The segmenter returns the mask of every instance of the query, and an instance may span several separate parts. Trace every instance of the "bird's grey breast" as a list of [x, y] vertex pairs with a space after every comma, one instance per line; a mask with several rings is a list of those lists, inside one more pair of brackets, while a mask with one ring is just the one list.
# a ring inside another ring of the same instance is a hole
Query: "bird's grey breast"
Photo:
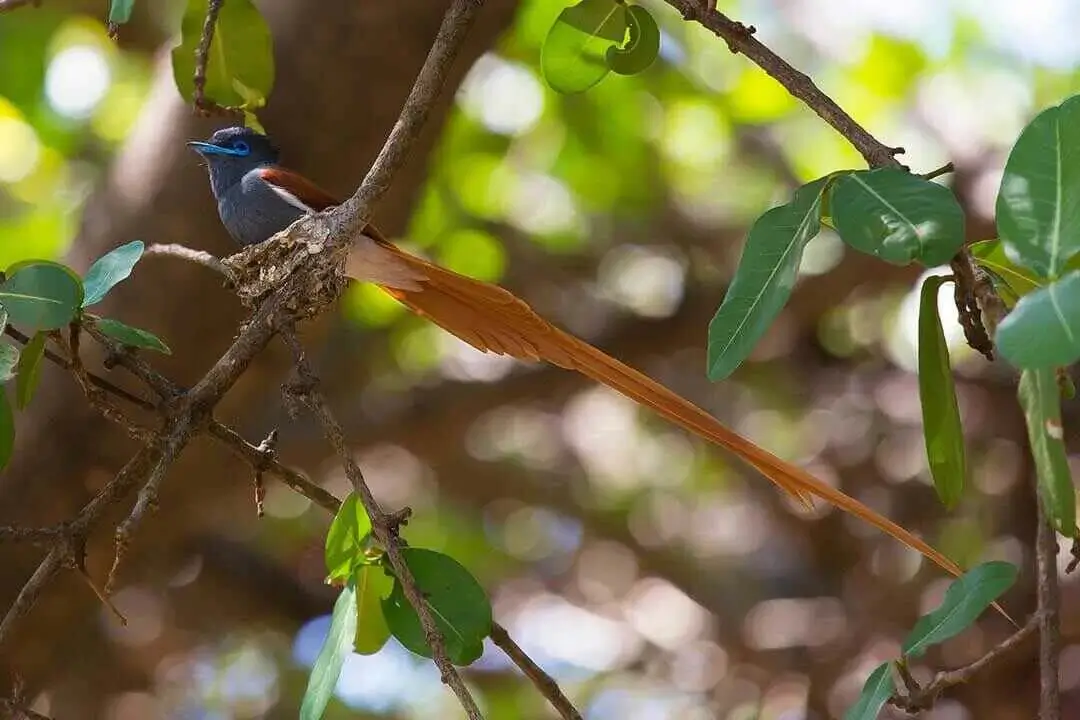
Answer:
[[304, 211], [283, 200], [258, 174], [257, 168], [244, 175], [240, 181], [234, 184], [218, 197], [218, 206], [221, 220], [234, 239], [240, 244], [245, 246], [263, 242], [304, 215]]

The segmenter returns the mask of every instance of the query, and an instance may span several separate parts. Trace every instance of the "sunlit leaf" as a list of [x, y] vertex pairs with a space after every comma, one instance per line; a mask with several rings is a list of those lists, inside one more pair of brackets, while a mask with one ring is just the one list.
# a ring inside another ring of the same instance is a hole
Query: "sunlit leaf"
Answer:
[[0, 303], [7, 312], [9, 323], [28, 331], [49, 330], [66, 326], [75, 317], [83, 300], [83, 288], [80, 278], [68, 268], [57, 263], [42, 261], [33, 261], [14, 265], [13, 272], [0, 286]]
[[[492, 621], [491, 605], [484, 590], [468, 571], [453, 558], [438, 552], [417, 548], [407, 548], [402, 551], [406, 561], [445, 641], [447, 656], [457, 665], [469, 665], [481, 656], [483, 639], [490, 633]], [[400, 582], [395, 582], [391, 596], [382, 603], [384, 615], [392, 633], [407, 649], [424, 657], [432, 657], [419, 617], [404, 595]]]
[[623, 75], [634, 75], [642, 72], [652, 65], [659, 53], [661, 38], [660, 32], [655, 20], [646, 8], [638, 5], [632, 5], [627, 8], [628, 39], [625, 45], [609, 47], [605, 55], [607, 65], [613, 72]]
[[351, 492], [343, 502], [332, 522], [326, 537], [324, 552], [324, 557], [327, 570], [327, 582], [333, 583], [343, 581], [353, 576], [355, 566], [363, 562], [363, 541], [371, 530], [371, 524], [369, 516], [355, 493]]
[[1061, 104], [1041, 112], [1023, 130], [1013, 147], [1006, 163], [996, 203], [996, 218], [999, 235], [1015, 260], [1043, 277], [1054, 278], [1063, 272], [1068, 261], [1080, 248], [1080, 204], [1076, 200], [1080, 195], [1080, 96], [1074, 96]]
[[573, 93], [581, 92], [598, 83], [609, 71], [606, 56], [608, 49], [625, 42], [627, 26], [627, 8], [615, 0], [581, 0], [578, 4], [564, 9], [550, 29], [541, 51], [541, 70], [546, 81], [556, 92]]
[[966, 456], [961, 422], [947, 346], [938, 311], [938, 292], [946, 276], [931, 276], [925, 280], [922, 287], [918, 325], [918, 375], [926, 451], [933, 481], [940, 500], [948, 508], [953, 508], [960, 498], [966, 478]]
[[1064, 444], [1059, 389], [1053, 368], [1023, 370], [1019, 384], [1019, 397], [1027, 425], [1029, 442], [1035, 463], [1041, 497], [1048, 514], [1058, 532], [1069, 537], [1076, 537], [1075, 489], [1072, 482]]
[[999, 561], [992, 561], [977, 566], [952, 582], [946, 592], [942, 603], [934, 611], [921, 617], [904, 641], [903, 652], [908, 658], [916, 658], [923, 654], [928, 647], [952, 638], [972, 625], [985, 610], [1015, 582], [1018, 568], [1008, 563]]
[[319, 720], [323, 714], [335, 687], [345, 660], [351, 651], [356, 631], [357, 616], [356, 609], [356, 588], [351, 579], [342, 590], [335, 603], [327, 636], [314, 663], [303, 698], [300, 713], [300, 720]]
[[[229, 0], [222, 5], [210, 50], [206, 73], [205, 95], [209, 99], [223, 106], [254, 108], [264, 105], [274, 83], [274, 67], [271, 36], [266, 22], [251, 0]], [[184, 98], [191, 102], [194, 94], [195, 51], [200, 41], [209, 0], [188, 0], [181, 24], [182, 42], [172, 52], [172, 63], [175, 82]]]
[[786, 303], [794, 286], [805, 245], [820, 231], [821, 198], [828, 178], [820, 178], [800, 188], [791, 203], [771, 209], [761, 216], [751, 228], [736, 273], [720, 307], [710, 323], [708, 337], [708, 377], [714, 381], [725, 379], [742, 363]]
[[166, 354], [171, 354], [170, 348], [156, 336], [148, 331], [130, 326], [117, 320], [106, 318], [94, 318], [94, 324], [104, 334], [127, 346], [152, 350]]
[[962, 246], [965, 239], [965, 221], [963, 211], [948, 188], [895, 168], [884, 168], [845, 174], [836, 180], [830, 192], [830, 212], [836, 229], [845, 242], [856, 249], [898, 265], [919, 261], [928, 266], [940, 265], [950, 260]]
[[1080, 271], [1073, 271], [1060, 279], [1022, 297], [999, 325], [995, 334], [995, 341], [1003, 357], [1015, 366], [1024, 369], [1050, 368], [1068, 365], [1080, 358]]
[[865, 682], [857, 702], [845, 713], [844, 720], [876, 720], [882, 708], [894, 692], [894, 686], [890, 669], [891, 662], [885, 662], [878, 666], [869, 676]]
[[40, 379], [40, 370], [44, 354], [47, 335], [42, 332], [38, 332], [31, 339], [20, 353], [16, 371], [17, 375], [16, 392], [16, 402], [19, 409], [25, 408], [30, 402]]
[[394, 583], [394, 578], [386, 572], [383, 566], [374, 564], [359, 567], [355, 575], [358, 621], [354, 644], [354, 651], [363, 655], [370, 655], [379, 651], [390, 637], [391, 633], [383, 612], [382, 604], [390, 596]]
[[1035, 290], [1042, 286], [1044, 282], [1028, 269], [1015, 263], [1008, 258], [1004, 245], [999, 239], [991, 239], [970, 244], [968, 248], [976, 263], [992, 272], [1005, 281], [1017, 296], [1022, 296]]
[[83, 307], [89, 307], [101, 301], [112, 288], [129, 276], [134, 266], [140, 259], [144, 251], [144, 245], [142, 241], [136, 240], [120, 246], [114, 249], [94, 262], [87, 272], [83, 282], [85, 293]]

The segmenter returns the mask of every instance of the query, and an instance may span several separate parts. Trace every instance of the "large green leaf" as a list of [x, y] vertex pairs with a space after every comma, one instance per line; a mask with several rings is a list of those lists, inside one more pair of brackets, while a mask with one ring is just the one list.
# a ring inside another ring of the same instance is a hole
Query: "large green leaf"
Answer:
[[[222, 6], [216, 25], [207, 63], [205, 93], [207, 98], [221, 105], [255, 110], [265, 104], [274, 83], [274, 67], [271, 36], [266, 22], [251, 0], [228, 0]], [[191, 102], [194, 95], [195, 52], [200, 40], [209, 0], [188, 0], [181, 24], [182, 43], [172, 50], [172, 63], [175, 82], [183, 97]]]
[[953, 637], [972, 625], [985, 610], [1015, 582], [1018, 568], [1008, 563], [999, 561], [992, 561], [977, 566], [952, 582], [946, 592], [941, 605], [930, 613], [920, 618], [905, 640], [903, 646], [903, 653], [910, 658], [916, 658], [923, 654], [927, 648]]
[[49, 330], [64, 327], [75, 317], [83, 300], [83, 290], [81, 279], [73, 272], [61, 264], [45, 261], [33, 261], [13, 266], [14, 272], [0, 286], [0, 303], [7, 312], [9, 322], [27, 331]]
[[327, 636], [316, 659], [303, 697], [300, 713], [300, 720], [319, 720], [323, 714], [335, 687], [345, 660], [351, 651], [356, 631], [357, 616], [356, 609], [356, 587], [350, 580], [342, 590], [334, 605], [331, 621]]
[[820, 229], [821, 200], [828, 178], [820, 178], [797, 190], [791, 203], [773, 208], [757, 219], [750, 231], [736, 273], [720, 307], [710, 323], [708, 334], [708, 377], [714, 381], [725, 379], [742, 363], [786, 303], [795, 283], [804, 248]]
[[4, 388], [0, 387], [0, 470], [7, 466], [13, 452], [15, 436], [15, 429], [14, 416]]
[[[469, 665], [481, 656], [483, 639], [490, 633], [492, 621], [491, 605], [484, 590], [468, 571], [451, 557], [431, 550], [407, 547], [403, 552], [407, 564], [444, 639], [448, 658], [457, 665]], [[409, 650], [424, 657], [432, 657], [420, 619], [406, 598], [399, 580], [388, 599], [382, 603], [384, 615], [393, 635]]]
[[88, 307], [100, 302], [111, 289], [129, 276], [134, 266], [142, 256], [144, 249], [143, 241], [135, 240], [114, 249], [93, 263], [86, 274], [83, 283], [85, 291], [83, 307]]
[[1072, 271], [1060, 279], [1022, 297], [999, 325], [995, 334], [995, 341], [1003, 357], [1018, 368], [1027, 369], [1050, 368], [1068, 365], [1080, 358], [1080, 271]]
[[622, 45], [626, 39], [627, 23], [627, 8], [615, 0], [582, 0], [578, 4], [564, 9], [550, 29], [541, 50], [541, 70], [546, 81], [556, 91], [562, 93], [577, 93], [586, 90], [602, 80], [610, 70], [606, 54], [610, 48]]
[[44, 354], [47, 335], [43, 332], [37, 332], [19, 355], [17, 368], [16, 401], [18, 408], [23, 409], [30, 403], [40, 378], [40, 370]]
[[924, 282], [921, 290], [920, 311], [918, 325], [918, 375], [927, 455], [933, 481], [940, 499], [947, 508], [953, 508], [961, 496], [966, 477], [966, 456], [961, 421], [947, 346], [938, 311], [938, 293], [942, 284], [948, 279], [944, 276], [930, 276]]
[[395, 578], [388, 574], [381, 564], [361, 565], [355, 573], [356, 581], [358, 622], [354, 643], [354, 649], [358, 654], [370, 655], [379, 651], [390, 637], [390, 629], [383, 613], [382, 604], [391, 594]]
[[857, 701], [844, 715], [844, 720], [876, 720], [882, 708], [894, 692], [894, 685], [890, 670], [890, 661], [880, 664], [868, 677]]
[[355, 567], [363, 562], [363, 541], [372, 528], [369, 516], [355, 493], [351, 492], [343, 502], [332, 522], [325, 539], [324, 557], [327, 570], [327, 582], [341, 582], [353, 576]]
[[1076, 537], [1075, 489], [1072, 483], [1063, 439], [1063, 428], [1061, 420], [1060, 394], [1054, 368], [1023, 370], [1019, 384], [1019, 397], [1027, 425], [1029, 442], [1035, 462], [1041, 499], [1057, 531], [1069, 537]]
[[904, 265], [917, 260], [930, 267], [949, 262], [966, 240], [964, 214], [951, 191], [946, 187], [895, 168], [883, 168], [844, 174], [835, 181], [830, 192], [830, 211], [835, 228], [845, 242], [856, 249], [895, 264]]
[[156, 336], [148, 331], [130, 326], [117, 320], [106, 318], [94, 318], [94, 324], [104, 334], [127, 346], [152, 350], [166, 354], [171, 354], [170, 348]]
[[1080, 117], [1080, 96], [1074, 96], [1058, 106], [1049, 108], [1035, 117], [1020, 134], [1006, 163], [996, 203], [996, 219], [1000, 237], [1015, 260], [1044, 277], [1054, 278], [1063, 272], [1068, 261], [1080, 248]]
[[976, 263], [995, 274], [1007, 283], [1016, 295], [1021, 297], [1035, 290], [1044, 285], [1045, 281], [1026, 268], [1012, 261], [1006, 252], [1004, 244], [999, 239], [991, 239], [970, 244], [968, 248]]
[[659, 53], [661, 37], [656, 21], [645, 7], [637, 5], [627, 7], [628, 40], [624, 46], [612, 46], [607, 49], [605, 57], [608, 66], [612, 71], [622, 75], [634, 75], [643, 72], [654, 62]]

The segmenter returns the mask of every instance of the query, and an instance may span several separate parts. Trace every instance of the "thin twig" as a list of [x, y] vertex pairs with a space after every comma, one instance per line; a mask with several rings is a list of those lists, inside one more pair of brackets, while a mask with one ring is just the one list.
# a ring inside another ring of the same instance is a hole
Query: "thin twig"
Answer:
[[[157, 409], [155, 405], [100, 376], [87, 372], [86, 376], [88, 381], [96, 387], [145, 410], [152, 411]], [[72, 370], [72, 363], [46, 347], [44, 357], [51, 362], [65, 370]], [[9, 325], [4, 328], [4, 333], [11, 337], [24, 346], [29, 342], [31, 338]]]
[[335, 236], [350, 240], [361, 232], [368, 222], [372, 205], [389, 189], [392, 178], [404, 164], [443, 88], [450, 68], [479, 9], [483, 4], [483, 0], [454, 0], [445, 15], [431, 49], [397, 120], [380, 152], [356, 192], [332, 213]]
[[743, 54], [776, 80], [793, 96], [801, 100], [852, 144], [871, 167], [901, 166], [895, 156], [903, 152], [903, 148], [886, 146], [873, 136], [818, 87], [809, 77], [792, 66], [754, 37], [753, 29], [730, 19], [715, 9], [715, 3], [703, 8], [701, 0], [665, 0], [668, 4], [678, 10], [685, 18], [695, 20], [725, 41], [731, 51]]
[[193, 83], [193, 104], [197, 112], [207, 115], [215, 113], [241, 119], [244, 115], [236, 109], [223, 106], [205, 97], [206, 76], [210, 50], [215, 32], [217, 19], [225, 0], [209, 0], [207, 11], [198, 45], [195, 52], [195, 65]]
[[978, 659], [968, 665], [952, 670], [938, 672], [930, 683], [920, 688], [913, 679], [905, 681], [908, 686], [906, 696], [894, 695], [890, 702], [894, 705], [912, 713], [924, 711], [931, 707], [944, 690], [967, 682], [978, 673], [1004, 655], [1010, 652], [1039, 629], [1039, 614], [1034, 614], [1025, 625]]
[[292, 329], [282, 328], [281, 336], [293, 353], [295, 365], [299, 378], [289, 389], [290, 394], [302, 401], [316, 417], [327, 439], [343, 465], [346, 476], [370, 518], [374, 537], [383, 547], [407, 600], [417, 613], [443, 682], [452, 689], [471, 720], [479, 720], [483, 717], [460, 675], [447, 655], [444, 638], [437, 626], [433, 615], [404, 558], [398, 534], [399, 522], [383, 511], [366, 482], [345, 438], [343, 429], [331, 412], [322, 393], [318, 389], [318, 382], [306, 359], [304, 349]]
[[556, 681], [534, 662], [513, 640], [505, 629], [497, 623], [493, 623], [490, 635], [494, 644], [502, 650], [526, 676], [538, 690], [552, 705], [564, 720], [582, 720], [582, 716], [560, 689]]
[[932, 180], [938, 177], [954, 172], [955, 168], [954, 164], [951, 161], [938, 168], [927, 173], [921, 174], [918, 176], [926, 180]]
[[1058, 544], [1056, 533], [1051, 524], [1039, 493], [1036, 487], [1035, 500], [1038, 509], [1036, 547], [1038, 613], [1040, 629], [1039, 661], [1040, 665], [1040, 720], [1060, 720], [1061, 716], [1058, 666], [1061, 642], [1060, 627], [1060, 593], [1058, 584], [1057, 565]]
[[0, 526], [0, 542], [26, 543], [37, 545], [54, 543], [58, 537], [64, 534], [66, 530], [65, 526], [34, 528], [28, 528], [12, 526]]
[[232, 275], [220, 259], [208, 252], [194, 249], [180, 244], [172, 243], [155, 243], [146, 247], [144, 255], [151, 256], [155, 255], [173, 257], [204, 266], [232, 280]]
[[264, 471], [276, 476], [289, 487], [335, 515], [342, 503], [336, 497], [297, 471], [284, 465], [272, 458], [267, 461], [263, 456], [259, 448], [245, 440], [241, 435], [231, 428], [217, 421], [211, 421], [208, 427], [208, 433], [251, 465], [254, 470], [259, 467], [263, 467]]

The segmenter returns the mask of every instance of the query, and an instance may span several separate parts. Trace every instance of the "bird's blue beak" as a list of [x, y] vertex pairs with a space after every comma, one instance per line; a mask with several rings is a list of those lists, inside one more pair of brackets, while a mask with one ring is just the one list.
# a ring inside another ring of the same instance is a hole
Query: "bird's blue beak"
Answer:
[[214, 155], [239, 156], [243, 154], [232, 149], [223, 147], [210, 143], [195, 141], [189, 141], [186, 145], [202, 155]]

